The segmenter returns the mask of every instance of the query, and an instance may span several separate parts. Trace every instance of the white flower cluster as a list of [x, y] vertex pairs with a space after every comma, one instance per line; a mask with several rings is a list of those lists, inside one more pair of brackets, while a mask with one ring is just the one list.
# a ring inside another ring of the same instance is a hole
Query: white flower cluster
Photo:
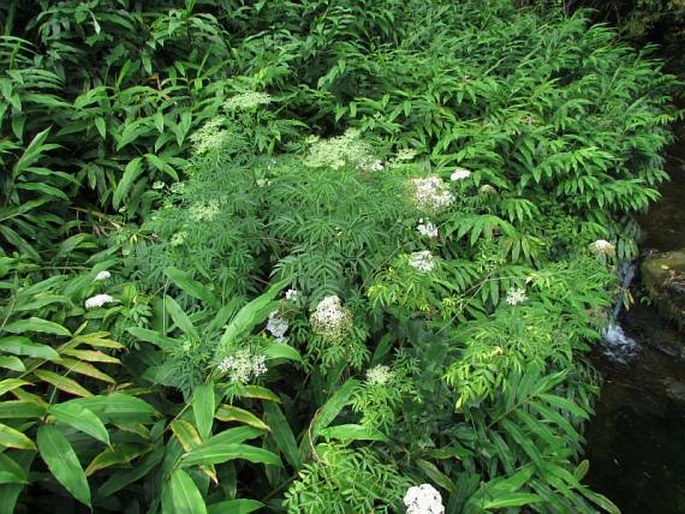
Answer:
[[225, 118], [217, 117], [206, 123], [191, 135], [190, 139], [193, 143], [195, 154], [202, 155], [211, 150], [217, 150], [224, 146], [230, 139], [230, 131], [224, 128]]
[[463, 180], [467, 178], [471, 175], [471, 171], [467, 169], [458, 167], [455, 170], [451, 175], [450, 178], [451, 181], [458, 181]]
[[230, 356], [223, 358], [216, 368], [221, 372], [228, 374], [228, 378], [232, 382], [247, 383], [251, 378], [255, 378], [265, 373], [267, 369], [265, 362], [265, 357], [261, 355], [254, 355], [247, 349], [241, 349]]
[[410, 487], [407, 491], [403, 499], [404, 503], [407, 507], [406, 514], [445, 514], [445, 508], [442, 503], [442, 498], [438, 490], [429, 484], [421, 484], [423, 485]]
[[418, 232], [423, 236], [431, 238], [436, 238], [438, 235], [438, 230], [436, 225], [431, 222], [427, 220], [425, 221], [421, 218], [417, 227]]
[[507, 292], [506, 301], [508, 305], [514, 306], [525, 302], [528, 298], [525, 289], [521, 288], [512, 288]]
[[266, 105], [272, 101], [273, 97], [268, 94], [260, 92], [249, 91], [237, 95], [230, 98], [225, 102], [223, 106], [226, 111], [248, 110], [261, 105]]
[[99, 294], [89, 298], [85, 302], [85, 309], [91, 309], [101, 307], [114, 301], [113, 297], [107, 294]]
[[484, 184], [479, 188], [479, 192], [483, 194], [496, 194], [497, 190], [492, 186], [488, 184]]
[[279, 342], [285, 341], [285, 334], [289, 327], [288, 323], [278, 315], [280, 314], [277, 308], [269, 314], [266, 330]]
[[448, 187], [440, 177], [434, 176], [423, 178], [415, 178], [411, 180], [414, 190], [413, 202], [419, 210], [427, 210], [435, 212], [439, 211], [449, 206], [455, 201], [455, 197], [448, 189]]
[[187, 236], [187, 232], [183, 231], [181, 231], [176, 233], [171, 237], [170, 242], [171, 246], [176, 247], [181, 246], [185, 243]]
[[110, 272], [105, 270], [106, 271], [101, 271], [97, 273], [96, 278], [95, 276], [94, 281], [103, 281], [107, 280], [112, 277]]
[[321, 300], [310, 317], [310, 322], [314, 332], [332, 339], [337, 339], [343, 336], [351, 328], [352, 320], [352, 316], [350, 311], [342, 306], [340, 298], [336, 295], [330, 295]]
[[291, 301], [293, 302], [297, 301], [300, 292], [292, 288], [287, 290], [285, 294], [285, 298], [287, 301]]
[[435, 267], [435, 261], [430, 251], [426, 250], [421, 251], [410, 253], [409, 265], [416, 269], [418, 271], [424, 273], [431, 272]]
[[377, 159], [372, 159], [370, 160], [364, 160], [357, 163], [357, 168], [362, 170], [372, 172], [376, 172], [383, 171], [385, 167], [382, 161]]
[[218, 200], [211, 200], [206, 202], [204, 201], [196, 203], [189, 208], [189, 214], [192, 219], [196, 221], [211, 221], [220, 213], [220, 206]]
[[416, 155], [416, 154], [415, 150], [411, 149], [400, 149], [397, 153], [395, 159], [398, 161], [410, 161], [414, 159]]
[[593, 255], [597, 256], [606, 257], [612, 257], [615, 255], [616, 247], [611, 243], [603, 239], [599, 239], [589, 245], [590, 251]]
[[369, 384], [374, 385], [385, 385], [392, 379], [394, 374], [391, 370], [387, 365], [378, 365], [366, 371], [366, 380]]
[[359, 130], [353, 129], [348, 129], [342, 136], [321, 140], [314, 138], [309, 140], [312, 144], [304, 161], [305, 166], [314, 168], [323, 167], [328, 167], [334, 169], [339, 169], [343, 167], [347, 164], [351, 164], [371, 170], [370, 167], [378, 168], [378, 164], [383, 164], [375, 160], [370, 151], [370, 147], [360, 139], [360, 134]]

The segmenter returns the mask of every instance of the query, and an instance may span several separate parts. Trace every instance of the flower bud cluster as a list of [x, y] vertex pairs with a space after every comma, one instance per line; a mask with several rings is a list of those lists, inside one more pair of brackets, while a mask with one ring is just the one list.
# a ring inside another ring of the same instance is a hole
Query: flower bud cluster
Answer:
[[222, 359], [216, 368], [222, 373], [227, 373], [230, 382], [247, 383], [252, 379], [266, 373], [267, 369], [264, 356], [252, 354], [249, 349], [242, 349], [237, 351], [233, 354]]
[[507, 305], [514, 306], [523, 303], [528, 299], [525, 289], [521, 288], [513, 288], [508, 291], [506, 298]]
[[310, 318], [310, 322], [314, 332], [330, 339], [341, 339], [348, 331], [352, 325], [352, 315], [350, 311], [342, 306], [340, 298], [336, 295], [332, 295], [323, 299], [316, 307]]
[[438, 235], [438, 230], [436, 225], [431, 222], [427, 220], [425, 221], [421, 218], [417, 227], [418, 232], [423, 236], [431, 238], [436, 238]]
[[393, 378], [394, 374], [392, 370], [386, 365], [378, 365], [374, 367], [367, 370], [366, 375], [366, 382], [372, 385], [384, 385], [388, 383]]
[[431, 272], [435, 267], [435, 261], [430, 251], [426, 250], [414, 252], [410, 255], [409, 261], [409, 265], [414, 268], [418, 271], [424, 273]]
[[455, 196], [448, 190], [448, 186], [440, 177], [434, 176], [424, 178], [415, 178], [411, 180], [411, 184], [414, 190], [412, 199], [415, 206], [420, 210], [435, 212], [441, 211], [455, 202]]

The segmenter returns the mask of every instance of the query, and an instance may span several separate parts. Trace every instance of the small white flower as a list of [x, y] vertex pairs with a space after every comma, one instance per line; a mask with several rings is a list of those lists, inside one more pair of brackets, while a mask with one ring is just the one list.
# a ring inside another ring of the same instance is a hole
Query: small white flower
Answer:
[[383, 162], [379, 160], [375, 160], [369, 165], [368, 169], [371, 171], [382, 171], [384, 168]]
[[253, 355], [248, 349], [242, 349], [229, 356], [222, 359], [216, 368], [221, 372], [228, 374], [228, 378], [232, 382], [246, 383], [251, 379], [266, 373], [267, 369], [265, 362], [265, 357], [262, 355]]
[[172, 184], [170, 188], [172, 193], [178, 194], [183, 192], [185, 189], [185, 182], [180, 181], [182, 182], [177, 182], [173, 184]]
[[291, 288], [286, 291], [285, 295], [285, 299], [288, 301], [297, 301], [297, 300], [299, 296], [299, 291], [296, 290]]
[[278, 316], [278, 309], [274, 309], [269, 315], [267, 324], [266, 329], [277, 341], [281, 342], [285, 341], [285, 334], [289, 327], [288, 323]]
[[495, 194], [497, 193], [496, 189], [492, 186], [488, 184], [484, 184], [479, 188], [479, 192], [483, 194]]
[[417, 178], [410, 180], [414, 189], [414, 203], [418, 209], [437, 212], [449, 206], [455, 201], [455, 197], [447, 188], [447, 186], [441, 178], [436, 176], [422, 178]]
[[268, 94], [262, 92], [248, 91], [236, 95], [226, 100], [223, 106], [226, 111], [242, 111], [252, 109], [259, 106], [269, 104], [273, 98]]
[[409, 265], [422, 273], [431, 272], [435, 267], [435, 261], [430, 251], [426, 250], [422, 251], [414, 252], [410, 254]]
[[103, 281], [107, 280], [112, 277], [110, 272], [105, 270], [106, 271], [102, 271], [98, 272], [94, 279], [96, 281]]
[[451, 175], [450, 178], [451, 181], [458, 181], [463, 180], [467, 178], [471, 175], [471, 171], [464, 168], [457, 167], [455, 170]]
[[176, 233], [171, 237], [170, 244], [175, 247], [180, 246], [184, 244], [186, 240], [187, 234], [185, 231], [181, 231]]
[[257, 179], [256, 182], [257, 186], [261, 188], [265, 187], [271, 184], [271, 180], [260, 178], [261, 179]]
[[442, 503], [442, 498], [438, 490], [429, 484], [421, 484], [423, 485], [410, 487], [407, 491], [403, 499], [404, 503], [407, 507], [407, 514], [445, 514], [445, 509]]
[[91, 309], [101, 307], [114, 301], [113, 297], [107, 294], [99, 294], [89, 298], [85, 302], [85, 309]]
[[165, 183], [161, 181], [155, 181], [152, 185], [152, 189], [155, 190], [160, 190], [164, 188], [165, 187]]
[[396, 159], [399, 161], [409, 161], [413, 160], [416, 154], [415, 150], [411, 149], [401, 149], [397, 152]]
[[388, 383], [393, 377], [393, 373], [387, 365], [378, 365], [366, 371], [366, 380], [369, 384], [374, 385], [384, 385]]
[[527, 301], [528, 298], [526, 294], [525, 289], [521, 288], [511, 288], [507, 293], [506, 301], [508, 305], [514, 306]]
[[343, 336], [351, 326], [352, 322], [352, 316], [349, 310], [342, 306], [340, 298], [336, 295], [332, 295], [323, 299], [316, 307], [310, 318], [310, 322], [315, 333], [332, 338], [338, 338]]
[[590, 251], [593, 255], [605, 257], [610, 256], [614, 256], [616, 248], [613, 244], [603, 239], [599, 239], [589, 245]]
[[193, 205], [189, 209], [189, 213], [191, 218], [196, 221], [211, 221], [220, 213], [220, 206], [217, 200], [206, 201], [199, 202]]
[[436, 238], [438, 235], [438, 230], [436, 226], [432, 222], [428, 221], [424, 222], [421, 218], [419, 221], [421, 223], [417, 227], [418, 232], [422, 235], [431, 238]]

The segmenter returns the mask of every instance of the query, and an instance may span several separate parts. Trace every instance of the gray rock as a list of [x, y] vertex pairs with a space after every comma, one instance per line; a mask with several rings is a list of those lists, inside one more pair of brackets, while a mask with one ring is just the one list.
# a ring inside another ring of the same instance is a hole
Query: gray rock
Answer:
[[685, 249], [669, 252], [652, 254], [645, 258], [641, 268], [643, 284], [651, 298], [662, 313], [675, 321], [681, 330], [685, 330]]

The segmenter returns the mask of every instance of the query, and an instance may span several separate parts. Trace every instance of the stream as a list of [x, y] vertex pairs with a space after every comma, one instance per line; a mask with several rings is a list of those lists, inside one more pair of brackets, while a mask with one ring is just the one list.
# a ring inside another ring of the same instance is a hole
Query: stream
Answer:
[[[685, 514], [685, 334], [678, 332], [671, 322], [661, 317], [654, 307], [638, 302], [627, 312], [623, 312], [601, 346], [592, 353], [592, 363], [601, 373], [604, 380], [594, 416], [585, 427], [586, 456], [590, 461], [590, 471], [584, 482], [617, 504], [624, 514]], [[685, 247], [685, 130], [681, 126], [679, 143], [669, 149], [666, 167], [672, 180], [661, 187], [662, 199], [639, 221], [645, 235], [640, 247], [644, 250], [669, 251]], [[634, 292], [639, 286], [639, 273], [632, 285]]]

